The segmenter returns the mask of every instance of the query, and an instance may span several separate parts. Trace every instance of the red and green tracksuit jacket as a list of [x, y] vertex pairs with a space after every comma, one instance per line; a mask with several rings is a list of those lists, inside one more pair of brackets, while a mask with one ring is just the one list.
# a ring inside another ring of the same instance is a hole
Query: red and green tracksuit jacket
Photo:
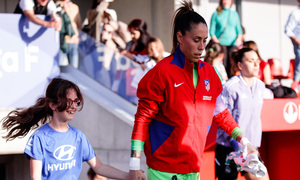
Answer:
[[144, 149], [146, 157], [147, 165], [151, 168], [159, 171], [184, 174], [195, 172], [200, 172], [201, 163], [208, 129], [212, 123], [212, 121], [216, 121], [220, 127], [230, 134], [234, 128], [238, 126], [227, 109], [214, 116], [214, 111], [217, 98], [223, 89], [220, 80], [213, 67], [207, 63], [198, 60], [198, 74], [199, 76], [196, 90], [193, 84], [193, 65], [178, 48], [174, 54], [162, 60], [142, 78], [138, 86], [137, 94], [139, 101], [132, 135], [132, 139], [145, 142]]

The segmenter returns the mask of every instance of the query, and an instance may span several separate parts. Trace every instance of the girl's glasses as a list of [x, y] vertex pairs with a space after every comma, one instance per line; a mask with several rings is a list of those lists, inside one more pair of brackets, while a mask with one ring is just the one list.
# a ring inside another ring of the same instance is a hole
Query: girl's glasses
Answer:
[[79, 99], [71, 100], [73, 99], [68, 99], [68, 105], [70, 106], [74, 105], [72, 104], [75, 103], [75, 105], [80, 106], [81, 105], [81, 101]]

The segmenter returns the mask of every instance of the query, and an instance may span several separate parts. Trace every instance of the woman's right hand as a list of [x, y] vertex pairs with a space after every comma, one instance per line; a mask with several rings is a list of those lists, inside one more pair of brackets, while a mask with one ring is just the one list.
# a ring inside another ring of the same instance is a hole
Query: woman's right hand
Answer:
[[146, 180], [146, 178], [144, 174], [143, 175], [144, 171], [140, 169], [141, 170], [130, 170], [129, 175], [130, 173], [130, 180]]

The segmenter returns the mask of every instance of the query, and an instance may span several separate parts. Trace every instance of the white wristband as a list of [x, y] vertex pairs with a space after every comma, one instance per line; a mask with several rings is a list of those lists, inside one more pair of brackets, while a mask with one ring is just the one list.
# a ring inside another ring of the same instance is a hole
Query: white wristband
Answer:
[[249, 141], [247, 138], [243, 137], [240, 142], [242, 142], [240, 143], [244, 146], [251, 143]]
[[129, 169], [132, 170], [140, 170], [140, 158], [132, 157], [130, 158]]

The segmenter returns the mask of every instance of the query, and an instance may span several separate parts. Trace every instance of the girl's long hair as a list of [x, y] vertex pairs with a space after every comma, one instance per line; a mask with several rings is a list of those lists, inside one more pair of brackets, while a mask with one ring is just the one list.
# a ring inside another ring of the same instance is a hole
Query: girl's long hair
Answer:
[[57, 111], [62, 112], [68, 108], [68, 103], [67, 94], [70, 89], [74, 89], [76, 91], [78, 99], [81, 101], [81, 105], [79, 109], [80, 111], [83, 107], [83, 98], [80, 90], [77, 85], [70, 81], [59, 78], [54, 78], [49, 84], [46, 91], [46, 96], [38, 99], [36, 103], [32, 106], [28, 108], [20, 110], [14, 110], [10, 112], [7, 116], [2, 119], [2, 128], [7, 130], [8, 132], [6, 136], [3, 136], [7, 141], [12, 140], [18, 137], [23, 137], [27, 135], [29, 131], [35, 129], [44, 124], [53, 116], [53, 110], [49, 107], [49, 103], [57, 104]]
[[182, 6], [177, 9], [173, 17], [173, 24], [172, 35], [173, 45], [172, 49], [171, 54], [175, 54], [174, 53], [178, 46], [178, 43], [176, 34], [177, 32], [181, 32], [183, 36], [185, 35], [186, 31], [190, 31], [193, 25], [201, 23], [205, 24], [207, 27], [207, 24], [203, 17], [193, 10], [193, 6], [191, 1], [189, 0], [183, 0], [181, 4]]

